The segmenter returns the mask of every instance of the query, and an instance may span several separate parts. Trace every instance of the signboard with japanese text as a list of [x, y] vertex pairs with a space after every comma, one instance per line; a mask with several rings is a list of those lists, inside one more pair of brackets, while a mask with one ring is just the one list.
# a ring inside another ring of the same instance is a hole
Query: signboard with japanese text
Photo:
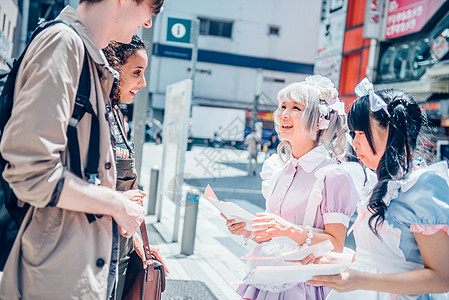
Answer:
[[438, 10], [445, 1], [446, 0], [390, 0], [388, 4], [384, 36], [385, 39], [390, 39], [406, 35], [420, 31]]
[[445, 29], [445, 31], [436, 37], [431, 43], [432, 54], [435, 59], [437, 60], [441, 60], [449, 51], [449, 44], [446, 37], [447, 36], [449, 35], [449, 29]]
[[385, 0], [367, 0], [365, 15], [365, 20], [363, 28], [364, 29], [363, 36], [365, 38], [370, 38], [379, 39], [381, 34], [383, 14]]
[[323, 5], [321, 19], [321, 23], [318, 35], [318, 47], [314, 69], [314, 74], [317, 74], [328, 77], [337, 87], [339, 83], [342, 55], [348, 2], [347, 0], [337, 1], [324, 0]]

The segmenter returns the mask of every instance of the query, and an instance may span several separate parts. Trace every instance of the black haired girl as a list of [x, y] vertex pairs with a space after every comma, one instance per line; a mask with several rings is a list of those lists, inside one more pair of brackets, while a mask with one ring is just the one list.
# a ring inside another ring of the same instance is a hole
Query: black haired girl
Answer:
[[[316, 276], [309, 284], [322, 285], [332, 288], [339, 292], [332, 291], [328, 299], [447, 299], [448, 294], [436, 294], [449, 292], [449, 260], [447, 254], [449, 250], [448, 226], [449, 222], [449, 191], [447, 162], [440, 162], [428, 167], [424, 166], [418, 156], [421, 141], [420, 136], [425, 126], [425, 117], [412, 97], [403, 91], [395, 89], [391, 89], [374, 92], [371, 84], [365, 78], [355, 91], [360, 95], [351, 108], [348, 117], [349, 125], [354, 137], [353, 144], [359, 159], [369, 168], [377, 171], [377, 176], [368, 170], [367, 178], [374, 178], [374, 184], [368, 180], [358, 207], [358, 217], [352, 228], [356, 242], [356, 255], [349, 257], [350, 267], [342, 273], [334, 276]], [[333, 254], [319, 259], [315, 262], [348, 261], [348, 257], [338, 256]]]

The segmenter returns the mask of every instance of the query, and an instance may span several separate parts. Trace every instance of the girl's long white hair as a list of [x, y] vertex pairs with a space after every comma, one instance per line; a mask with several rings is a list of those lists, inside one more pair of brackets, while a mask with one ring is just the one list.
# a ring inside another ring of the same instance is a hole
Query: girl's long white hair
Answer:
[[[299, 103], [305, 106], [301, 121], [301, 128], [303, 133], [310, 138], [315, 141], [315, 147], [323, 143], [328, 150], [332, 146], [333, 157], [339, 162], [343, 161], [346, 153], [346, 145], [347, 141], [346, 136], [348, 132], [347, 120], [346, 115], [340, 115], [336, 112], [331, 113], [329, 121], [329, 125], [327, 129], [319, 129], [317, 130], [320, 118], [320, 114], [319, 107], [322, 88], [315, 84], [304, 81], [292, 83], [280, 90], [277, 95], [279, 105], [278, 109], [274, 112], [275, 128], [279, 136], [280, 118], [280, 107], [283, 102], [288, 101]], [[286, 161], [292, 157], [292, 151], [291, 144], [287, 141], [280, 138], [280, 143], [278, 147], [278, 153], [282, 160]]]

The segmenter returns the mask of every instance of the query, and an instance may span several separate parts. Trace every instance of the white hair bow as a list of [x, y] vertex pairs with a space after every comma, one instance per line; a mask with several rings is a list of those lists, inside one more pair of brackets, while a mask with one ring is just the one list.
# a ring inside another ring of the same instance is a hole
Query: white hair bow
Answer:
[[318, 106], [320, 113], [320, 117], [318, 125], [319, 125], [319, 129], [327, 129], [330, 123], [330, 114], [333, 110], [334, 111], [338, 113], [338, 115], [345, 115], [345, 103], [341, 101], [340, 101], [337, 96], [337, 98], [333, 99], [335, 100], [329, 104], [323, 101], [325, 103], [323, 104], [319, 104]]
[[320, 115], [319, 121], [318, 123], [319, 129], [327, 129], [330, 123], [331, 113], [338, 113], [338, 115], [346, 115], [345, 107], [345, 103], [339, 100], [338, 96], [338, 92], [335, 87], [331, 80], [323, 76], [319, 75], [305, 77], [305, 81], [316, 86], [320, 89], [320, 104], [318, 104]]
[[367, 95], [369, 96], [370, 106], [371, 111], [375, 112], [380, 110], [381, 108], [385, 111], [388, 116], [390, 116], [390, 113], [388, 112], [387, 105], [383, 99], [376, 94], [374, 92], [373, 84], [365, 77], [355, 88], [355, 92], [358, 97], [361, 97]]

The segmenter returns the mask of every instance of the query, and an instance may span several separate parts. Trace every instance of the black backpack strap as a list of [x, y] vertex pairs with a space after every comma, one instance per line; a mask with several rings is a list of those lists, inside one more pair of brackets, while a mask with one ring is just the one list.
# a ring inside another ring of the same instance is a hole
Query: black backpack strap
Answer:
[[91, 129], [88, 152], [87, 163], [85, 174], [88, 182], [97, 185], [101, 184], [98, 169], [100, 155], [99, 152], [99, 139], [100, 135], [99, 130], [99, 120], [97, 115], [94, 111], [89, 99], [91, 86], [87, 52], [86, 51], [82, 72], [80, 77], [78, 89], [75, 102], [75, 106], [68, 127], [68, 143], [71, 166], [71, 171], [81, 178], [82, 178], [81, 166], [79, 148], [77, 131], [76, 127], [78, 123], [82, 118], [86, 112], [92, 116], [91, 121]]
[[[87, 164], [84, 171], [88, 182], [99, 186], [101, 183], [98, 170], [100, 154], [99, 149], [100, 139], [99, 120], [97, 115], [94, 111], [89, 99], [90, 95], [91, 85], [87, 49], [85, 53], [83, 66], [76, 97], [74, 109], [67, 130], [68, 147], [70, 162], [70, 168], [73, 173], [79, 177], [83, 178], [81, 167], [79, 142], [78, 141], [77, 125], [87, 111], [91, 116], [91, 128], [88, 151]], [[95, 221], [95, 217], [91, 214], [85, 214], [90, 222]]]
[[81, 178], [83, 178], [81, 169], [80, 154], [78, 139], [77, 129], [76, 127], [78, 123], [84, 115], [87, 110], [92, 109], [89, 99], [90, 91], [90, 75], [88, 61], [87, 57], [87, 53], [85, 53], [85, 56], [81, 75], [79, 80], [79, 84], [76, 96], [74, 109], [67, 129], [68, 148], [69, 152], [70, 162], [70, 170], [76, 175]]

